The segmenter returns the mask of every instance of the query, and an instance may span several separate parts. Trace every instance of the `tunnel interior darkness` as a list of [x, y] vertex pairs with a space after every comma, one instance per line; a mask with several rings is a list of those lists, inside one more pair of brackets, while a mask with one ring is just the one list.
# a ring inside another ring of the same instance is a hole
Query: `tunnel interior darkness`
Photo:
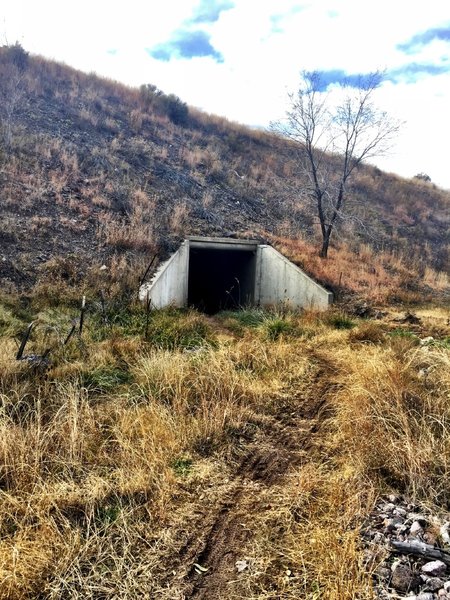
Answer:
[[222, 310], [234, 310], [254, 302], [254, 296], [256, 265], [256, 250], [254, 246], [244, 250], [229, 248], [224, 249], [191, 247], [189, 253], [188, 300], [188, 305], [209, 314], [213, 314]]

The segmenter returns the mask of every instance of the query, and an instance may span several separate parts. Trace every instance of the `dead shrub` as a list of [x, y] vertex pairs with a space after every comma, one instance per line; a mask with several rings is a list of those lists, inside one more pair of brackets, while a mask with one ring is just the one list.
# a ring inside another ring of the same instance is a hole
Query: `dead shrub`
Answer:
[[365, 343], [378, 344], [382, 343], [385, 339], [385, 332], [383, 327], [378, 324], [371, 322], [361, 324], [355, 329], [350, 332], [349, 337], [349, 341], [352, 343]]

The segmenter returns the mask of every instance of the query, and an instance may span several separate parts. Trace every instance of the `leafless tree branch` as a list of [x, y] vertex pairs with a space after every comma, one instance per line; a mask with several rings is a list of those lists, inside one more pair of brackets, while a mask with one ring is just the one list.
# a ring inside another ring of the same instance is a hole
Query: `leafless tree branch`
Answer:
[[[299, 158], [307, 179], [306, 191], [313, 200], [319, 221], [322, 238], [320, 253], [322, 257], [327, 258], [330, 241], [338, 220], [347, 217], [347, 204], [348, 184], [356, 168], [369, 158], [385, 154], [391, 145], [401, 126], [373, 104], [373, 94], [382, 81], [382, 74], [378, 72], [374, 73], [352, 85], [344, 82], [339, 88], [344, 97], [337, 106], [333, 106], [330, 94], [325, 90], [318, 73], [305, 72], [298, 90], [289, 96], [289, 107], [284, 120], [271, 126], [275, 131], [295, 142], [299, 150]], [[337, 160], [338, 168], [331, 168], [326, 153], [332, 153]]]

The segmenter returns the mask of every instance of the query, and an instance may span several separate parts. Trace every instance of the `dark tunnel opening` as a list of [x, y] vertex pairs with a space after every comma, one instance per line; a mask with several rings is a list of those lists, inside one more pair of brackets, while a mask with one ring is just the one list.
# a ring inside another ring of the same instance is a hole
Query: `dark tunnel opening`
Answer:
[[201, 248], [191, 247], [189, 258], [188, 305], [208, 314], [213, 314], [223, 310], [236, 310], [243, 306], [254, 304], [254, 297], [256, 266], [256, 251], [254, 247], [245, 250], [229, 248], [225, 249]]

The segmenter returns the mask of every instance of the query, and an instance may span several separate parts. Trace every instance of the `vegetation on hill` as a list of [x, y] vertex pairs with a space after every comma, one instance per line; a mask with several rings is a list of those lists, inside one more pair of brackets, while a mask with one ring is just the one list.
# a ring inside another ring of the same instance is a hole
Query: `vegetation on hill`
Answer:
[[[85, 281], [89, 271], [106, 263], [113, 273], [143, 270], [153, 252], [165, 257], [186, 234], [198, 234], [252, 236], [280, 244], [306, 267], [316, 268], [315, 256], [320, 235], [293, 144], [264, 131], [256, 131], [200, 112], [146, 84], [137, 90], [39, 57], [29, 56], [18, 45], [0, 48], [0, 121], [1, 125], [0, 168], [1, 211], [0, 264], [3, 287], [26, 289], [53, 276], [57, 270], [64, 281]], [[405, 180], [369, 166], [359, 166], [347, 198], [354, 220], [339, 224], [338, 235], [330, 256], [334, 264], [333, 270], [322, 263], [317, 275], [327, 272], [324, 282], [334, 288], [350, 284], [353, 269], [360, 273], [358, 291], [385, 300], [395, 288], [405, 300], [421, 298], [444, 286], [448, 275], [450, 207], [449, 195], [424, 179]], [[400, 280], [409, 280], [411, 289], [397, 285]], [[353, 263], [350, 271], [346, 261], [351, 254]], [[328, 156], [329, 168], [333, 169], [333, 156]]]

